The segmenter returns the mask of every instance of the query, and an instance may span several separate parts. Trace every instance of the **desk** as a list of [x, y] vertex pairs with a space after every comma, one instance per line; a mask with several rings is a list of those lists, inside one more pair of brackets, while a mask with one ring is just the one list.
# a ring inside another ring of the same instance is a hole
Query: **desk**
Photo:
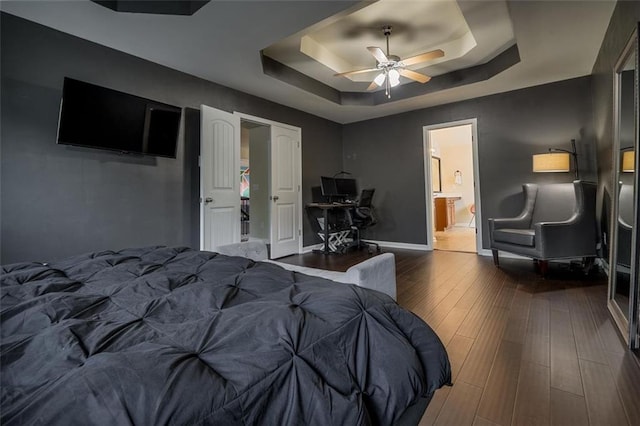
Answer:
[[323, 228], [324, 238], [324, 247], [321, 252], [324, 254], [329, 254], [333, 252], [329, 250], [329, 227], [328, 214], [329, 210], [336, 209], [345, 209], [347, 210], [356, 207], [356, 203], [310, 203], [306, 206], [312, 208], [317, 208], [322, 210], [324, 222]]

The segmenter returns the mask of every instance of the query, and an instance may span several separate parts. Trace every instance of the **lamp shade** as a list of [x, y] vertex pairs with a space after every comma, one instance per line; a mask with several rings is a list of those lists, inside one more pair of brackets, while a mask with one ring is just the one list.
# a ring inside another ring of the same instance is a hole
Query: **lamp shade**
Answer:
[[635, 168], [635, 151], [631, 150], [623, 152], [622, 161], [622, 172], [634, 172]]
[[570, 154], [562, 152], [560, 153], [553, 152], [551, 153], [537, 154], [533, 155], [533, 172], [570, 172]]

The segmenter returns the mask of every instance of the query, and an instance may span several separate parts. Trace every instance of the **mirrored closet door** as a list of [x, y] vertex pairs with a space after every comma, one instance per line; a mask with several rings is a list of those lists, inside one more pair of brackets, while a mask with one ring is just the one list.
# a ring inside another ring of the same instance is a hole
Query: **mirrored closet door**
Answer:
[[614, 84], [614, 121], [613, 164], [614, 194], [612, 227], [611, 232], [612, 238], [610, 258], [609, 289], [608, 307], [617, 325], [631, 348], [638, 348], [639, 342], [638, 330], [639, 312], [638, 259], [640, 250], [638, 250], [638, 165], [639, 161], [637, 153], [639, 145], [638, 136], [639, 129], [638, 116], [638, 31], [637, 28], [616, 64]]

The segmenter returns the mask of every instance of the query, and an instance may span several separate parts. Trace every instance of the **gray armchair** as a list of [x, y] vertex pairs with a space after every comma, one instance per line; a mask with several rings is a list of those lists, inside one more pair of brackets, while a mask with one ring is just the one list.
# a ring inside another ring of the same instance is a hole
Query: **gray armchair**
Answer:
[[631, 263], [632, 233], [633, 214], [634, 186], [629, 184], [620, 184], [619, 201], [618, 219], [617, 223], [618, 227], [617, 244], [617, 264], [630, 269]]
[[545, 275], [548, 267], [548, 260], [576, 258], [584, 258], [590, 261], [596, 256], [597, 234], [595, 213], [596, 195], [596, 184], [577, 180], [572, 183], [548, 184], [523, 184], [525, 199], [524, 209], [519, 216], [512, 218], [496, 218], [488, 220], [494, 263], [499, 266], [498, 250], [500, 250], [532, 258], [537, 261], [542, 274]]

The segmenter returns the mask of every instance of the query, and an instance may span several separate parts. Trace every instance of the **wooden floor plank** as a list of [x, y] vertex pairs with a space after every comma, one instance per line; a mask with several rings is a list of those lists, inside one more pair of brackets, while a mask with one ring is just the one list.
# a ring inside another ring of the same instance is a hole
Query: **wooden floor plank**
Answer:
[[487, 283], [498, 282], [496, 277], [500, 271], [500, 270], [490, 265], [483, 264], [479, 261], [481, 269], [481, 279], [475, 281], [475, 285], [471, 286], [464, 296], [460, 299], [456, 305], [456, 307], [462, 308], [470, 310], [487, 290]]
[[[456, 334], [456, 332], [470, 311], [463, 308], [453, 307], [439, 325], [434, 330], [446, 347]], [[469, 338], [465, 339], [474, 340]], [[463, 337], [458, 335], [457, 337]]]
[[427, 426], [434, 425], [441, 411], [451, 392], [452, 387], [444, 387], [436, 391], [428, 406], [419, 423], [419, 426]]
[[609, 351], [623, 353], [626, 351], [624, 342], [615, 326], [613, 321], [608, 312], [606, 303], [607, 299], [607, 294], [606, 287], [602, 286], [596, 286], [585, 288], [584, 292], [587, 296], [591, 308], [591, 312], [601, 341], [604, 347]]
[[477, 415], [483, 418], [501, 425], [510, 425], [513, 414], [519, 375], [523, 345], [503, 340], [498, 350], [479, 405]]
[[581, 396], [553, 388], [550, 389], [551, 409], [551, 425], [556, 426], [578, 426], [589, 425], [589, 420], [587, 412], [585, 397]]
[[475, 341], [468, 358], [463, 367], [460, 374], [459, 379], [465, 382], [483, 388], [488, 377], [500, 342], [505, 329], [508, 316], [508, 310], [504, 308], [494, 308], [489, 314]]
[[472, 338], [477, 337], [478, 333], [490, 311], [490, 309], [500, 292], [504, 278], [501, 274], [496, 274], [491, 277], [491, 280], [484, 284], [485, 289], [479, 296], [477, 300], [473, 305], [468, 315], [463, 322], [457, 332], [457, 334]]
[[456, 381], [463, 366], [469, 354], [475, 340], [462, 336], [457, 335], [452, 338], [450, 342], [446, 347], [451, 365], [452, 373], [452, 381]]
[[500, 426], [495, 423], [483, 418], [479, 416], [476, 416], [474, 420], [473, 426]]
[[[426, 315], [436, 308], [439, 304], [455, 287], [459, 281], [465, 277], [474, 267], [473, 262], [468, 262], [463, 265], [452, 270], [448, 270], [441, 268], [433, 274], [438, 278], [427, 281], [427, 285], [423, 286], [419, 293], [414, 293], [411, 299], [410, 304], [411, 309], [418, 315]], [[420, 279], [424, 280], [424, 274], [430, 277], [431, 273], [420, 270], [406, 277], [411, 280]]]
[[525, 339], [532, 295], [530, 292], [526, 291], [523, 285], [519, 284], [515, 291], [512, 304], [510, 308], [509, 316], [504, 336], [504, 340], [516, 343], [524, 343]]
[[545, 366], [529, 362], [523, 362], [521, 366], [518, 381], [518, 387], [512, 424], [517, 426], [526, 425], [549, 425], [551, 416], [550, 401], [550, 368]]
[[577, 395], [584, 395], [583, 390], [580, 369], [571, 321], [569, 311], [550, 309], [550, 322], [553, 326], [550, 331], [550, 350], [551, 372], [551, 386], [558, 389], [573, 393]]
[[[442, 302], [446, 299], [449, 294], [455, 290], [457, 285], [474, 272], [473, 263], [469, 262], [462, 267], [458, 268], [448, 276], [444, 276], [437, 282], [432, 285], [429, 291], [425, 292], [415, 305], [414, 312], [422, 316], [427, 322], [436, 321], [436, 318], [429, 318]], [[462, 296], [463, 292], [459, 291], [455, 298], [455, 303]]]
[[[612, 377], [609, 366], [585, 360], [580, 360], [580, 367], [584, 381], [585, 397], [587, 405], [587, 411], [591, 425], [605, 425], [618, 426], [630, 424], [627, 419], [625, 411]], [[637, 424], [638, 419], [634, 419], [634, 424]]]
[[632, 353], [628, 351], [627, 353], [611, 352], [606, 352], [605, 355], [612, 374], [614, 382], [617, 388], [627, 415], [628, 419], [636, 419], [640, 424], [640, 369], [637, 361]]
[[570, 310], [572, 326], [574, 333], [577, 352], [579, 358], [601, 363], [606, 364], [606, 358], [604, 353], [604, 349], [600, 340], [596, 326], [591, 313], [589, 302], [582, 288], [574, 288], [567, 290], [568, 305]]
[[[456, 385], [458, 375], [463, 364], [466, 359], [473, 344], [473, 340], [462, 336], [454, 336], [446, 346], [452, 370], [452, 382]], [[421, 421], [421, 424], [433, 424], [438, 416], [451, 391], [451, 387], [444, 387], [437, 391], [429, 405]]]
[[533, 296], [531, 300], [527, 326], [525, 333], [524, 340], [523, 362], [533, 362], [545, 366], [550, 367], [550, 342], [549, 331], [550, 327], [549, 320], [549, 303], [547, 298], [538, 294]]
[[435, 425], [450, 426], [454, 425], [459, 426], [472, 425], [475, 419], [476, 411], [483, 389], [463, 382], [457, 382], [452, 388], [450, 393], [443, 407], [434, 424]]

